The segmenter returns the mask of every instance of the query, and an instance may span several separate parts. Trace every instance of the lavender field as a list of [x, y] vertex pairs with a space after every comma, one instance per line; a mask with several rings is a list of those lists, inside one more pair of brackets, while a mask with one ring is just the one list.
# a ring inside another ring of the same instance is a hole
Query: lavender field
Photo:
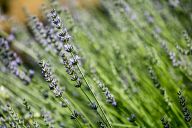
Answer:
[[[0, 128], [192, 128], [192, 17], [192, 0], [97, 0], [99, 1], [84, 0], [84, 3], [90, 3], [95, 2], [95, 5], [88, 5], [85, 7], [75, 5], [79, 1], [71, 0], [64, 5], [58, 0], [44, 0], [39, 9], [40, 14], [35, 14], [26, 7], [22, 8], [24, 16], [26, 20], [22, 23], [5, 13], [5, 5], [0, 0], [0, 94]], [[5, 29], [5, 23], [8, 23], [10, 29]]]

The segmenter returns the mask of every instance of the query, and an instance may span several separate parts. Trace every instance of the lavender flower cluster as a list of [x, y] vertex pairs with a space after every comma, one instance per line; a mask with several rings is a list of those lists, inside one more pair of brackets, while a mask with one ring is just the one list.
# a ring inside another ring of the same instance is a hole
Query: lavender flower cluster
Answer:
[[47, 63], [43, 61], [42, 61], [38, 64], [40, 64], [42, 72], [42, 74], [44, 78], [48, 83], [49, 81], [49, 87], [51, 91], [52, 89], [55, 96], [56, 97], [62, 97], [63, 91], [59, 86], [58, 84], [58, 80], [55, 78], [54, 77], [52, 74], [52, 72], [48, 64], [49, 63]]
[[186, 122], [190, 122], [191, 120], [191, 115], [186, 105], [186, 101], [184, 97], [185, 96], [183, 96], [181, 91], [180, 91], [176, 94], [178, 94], [179, 102], [182, 109], [182, 110], [184, 117], [184, 118]]
[[0, 38], [0, 59], [3, 64], [6, 68], [7, 69], [12, 73], [26, 84], [29, 84], [31, 81], [34, 75], [34, 71], [30, 69], [28, 72], [21, 70], [20, 68], [22, 64], [22, 60], [21, 59], [17, 54], [17, 53], [13, 51], [10, 47], [9, 42], [4, 38]]

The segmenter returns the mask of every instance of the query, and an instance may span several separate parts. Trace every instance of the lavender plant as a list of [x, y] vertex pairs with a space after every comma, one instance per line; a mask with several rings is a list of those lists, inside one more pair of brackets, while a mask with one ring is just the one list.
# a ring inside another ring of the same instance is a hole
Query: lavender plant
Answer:
[[11, 127], [20, 128], [26, 127], [45, 128], [106, 128], [110, 127], [117, 128], [136, 128], [140, 127], [145, 128], [164, 127], [190, 128], [192, 125], [191, 121], [192, 101], [191, 91], [192, 87], [191, 46], [191, 23], [192, 19], [191, 6], [192, 2], [188, 0], [183, 1], [171, 0], [166, 1], [162, 0], [155, 0], [151, 1], [143, 0], [137, 0], [133, 1], [125, 0], [117, 0], [111, 1], [103, 0], [99, 0], [95, 7], [84, 8], [73, 1], [69, 1], [68, 5], [64, 7], [59, 0], [45, 1], [40, 10], [41, 17], [37, 16], [25, 7], [23, 11], [27, 20], [25, 24], [21, 24], [3, 14], [0, 17], [0, 21], [5, 20], [10, 23], [11, 32], [4, 30], [0, 28], [0, 127], [5, 128]]

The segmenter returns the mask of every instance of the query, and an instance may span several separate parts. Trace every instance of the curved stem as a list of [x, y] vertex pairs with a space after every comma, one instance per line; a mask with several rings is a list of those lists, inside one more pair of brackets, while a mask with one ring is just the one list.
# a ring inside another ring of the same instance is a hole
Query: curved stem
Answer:
[[[91, 100], [82, 88], [80, 87], [81, 90], [88, 99], [91, 104], [93, 104], [93, 102]], [[102, 117], [98, 112], [97, 110], [97, 113], [104, 123], [105, 123], [104, 119]]]
[[[105, 113], [104, 112], [104, 111], [100, 105], [95, 95], [91, 89], [89, 85], [89, 84], [85, 78], [85, 77], [80, 68], [78, 64], [77, 63], [77, 67], [83, 78], [86, 84], [86, 85], [90, 90], [90, 91], [98, 105], [100, 109], [106, 120], [110, 127], [112, 127], [111, 124], [110, 124], [108, 119], [107, 118]], [[74, 59], [74, 56], [72, 52], [71, 54]]]
[[[81, 124], [77, 118], [74, 120], [76, 120], [80, 128], [82, 128]], [[72, 114], [73, 114], [73, 111], [72, 110], [66, 102], [67, 107]], [[61, 99], [64, 103], [65, 101], [62, 96]]]

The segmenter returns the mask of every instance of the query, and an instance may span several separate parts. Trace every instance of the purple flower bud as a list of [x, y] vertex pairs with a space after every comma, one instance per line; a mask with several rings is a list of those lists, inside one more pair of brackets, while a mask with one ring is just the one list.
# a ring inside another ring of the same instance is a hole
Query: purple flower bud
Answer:
[[113, 101], [112, 104], [115, 108], [117, 106], [117, 102], [115, 101]]
[[33, 71], [35, 70], [30, 69], [29, 72], [29, 77], [32, 78], [33, 78], [35, 72]]
[[72, 45], [68, 44], [64, 45], [64, 47], [65, 51], [70, 52], [72, 52], [73, 48]]

